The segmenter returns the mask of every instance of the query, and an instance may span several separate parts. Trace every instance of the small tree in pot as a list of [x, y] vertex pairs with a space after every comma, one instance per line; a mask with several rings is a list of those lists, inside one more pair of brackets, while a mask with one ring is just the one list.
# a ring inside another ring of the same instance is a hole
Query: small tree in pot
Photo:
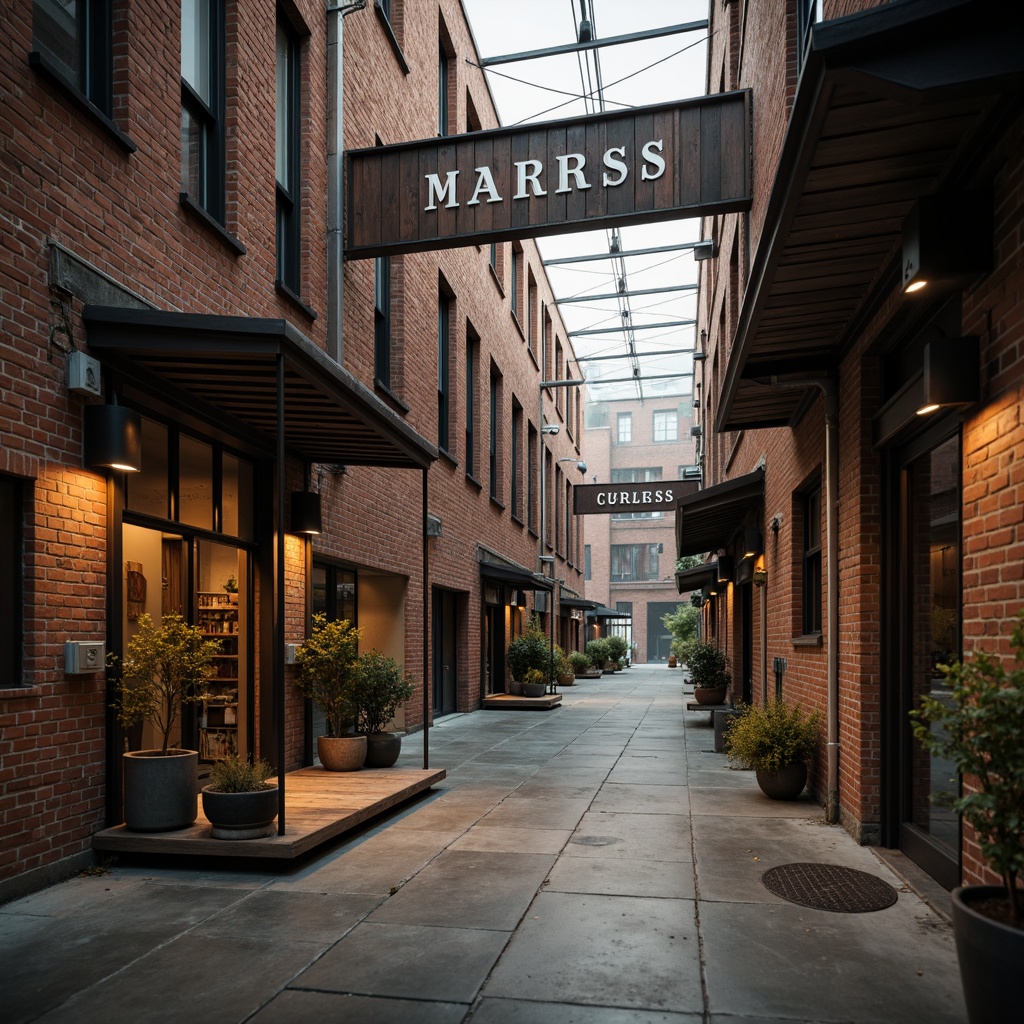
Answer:
[[587, 642], [585, 650], [592, 664], [599, 672], [603, 671], [610, 657], [610, 650], [608, 646], [607, 639], [602, 637], [597, 637]]
[[319, 759], [327, 770], [359, 770], [366, 758], [366, 735], [351, 736], [358, 717], [357, 690], [358, 681], [357, 662], [361, 631], [346, 620], [329, 620], [322, 612], [313, 616], [312, 633], [296, 650], [297, 673], [296, 684], [301, 693], [319, 706], [326, 720], [327, 735], [317, 738]]
[[607, 638], [610, 660], [619, 668], [624, 668], [627, 654], [629, 650], [629, 644], [625, 637], [618, 634], [613, 634]]
[[365, 766], [372, 768], [391, 767], [397, 761], [401, 747], [400, 734], [386, 731], [401, 704], [410, 699], [414, 692], [414, 678], [409, 674], [403, 674], [402, 666], [393, 659], [376, 650], [372, 650], [359, 657], [357, 664], [356, 700], [358, 711], [357, 729], [366, 735], [367, 747]]
[[698, 703], [707, 704], [722, 704], [726, 699], [731, 678], [726, 669], [726, 659], [724, 653], [711, 643], [700, 639], [694, 639], [684, 646], [684, 654], [694, 688], [694, 696]]
[[978, 648], [970, 660], [937, 666], [948, 688], [922, 696], [920, 709], [911, 711], [914, 735], [925, 749], [948, 762], [965, 780], [960, 796], [949, 800], [973, 831], [985, 860], [1002, 878], [1002, 886], [976, 885], [960, 887], [953, 891], [953, 923], [970, 1023], [1016, 1019], [1024, 1002], [1024, 890], [1018, 884], [1024, 872], [1024, 610], [1020, 611], [1011, 638], [1014, 665], [1008, 672], [1000, 658]]
[[507, 660], [510, 673], [515, 683], [520, 685], [513, 688], [513, 692], [523, 684], [528, 671], [536, 669], [542, 672], [546, 678], [550, 671], [551, 653], [550, 640], [541, 628], [539, 619], [533, 615], [525, 631], [509, 643], [507, 653]]
[[114, 707], [119, 724], [127, 729], [141, 721], [148, 721], [160, 736], [161, 748], [126, 752], [124, 756], [124, 812], [126, 828], [135, 831], [167, 831], [192, 825], [198, 815], [197, 782], [198, 752], [170, 747], [171, 737], [181, 718], [183, 703], [196, 700], [201, 686], [213, 675], [213, 659], [220, 650], [220, 642], [205, 639], [199, 627], [187, 623], [181, 615], [168, 612], [157, 626], [149, 614], [139, 616], [137, 632], [128, 640], [115, 687]]

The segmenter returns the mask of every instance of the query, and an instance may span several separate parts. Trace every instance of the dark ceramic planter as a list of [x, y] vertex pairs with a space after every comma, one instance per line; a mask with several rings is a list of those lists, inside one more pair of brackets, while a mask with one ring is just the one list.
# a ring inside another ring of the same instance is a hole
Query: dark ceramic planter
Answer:
[[979, 913], [972, 905], [987, 898], [1005, 896], [1006, 890], [1001, 886], [975, 885], [953, 889], [952, 897], [952, 918], [962, 984], [970, 1024], [989, 1024], [1019, 1020], [1024, 1003], [1024, 930], [1014, 928]]
[[275, 833], [274, 820], [278, 812], [278, 788], [276, 784], [272, 784], [262, 790], [242, 793], [226, 793], [213, 791], [209, 786], [202, 788], [202, 802], [204, 814], [211, 825], [211, 838], [227, 840], [241, 840], [267, 837]]
[[401, 735], [391, 732], [369, 733], [366, 737], [367, 743], [366, 758], [364, 764], [365, 768], [390, 768], [397, 762], [401, 748]]
[[758, 768], [755, 773], [758, 784], [764, 794], [774, 800], [795, 800], [801, 795], [806, 784], [807, 776], [807, 768], [805, 763], [797, 762], [783, 767], [776, 771], [770, 771]]
[[164, 754], [157, 750], [150, 750], [126, 752], [122, 759], [124, 774], [124, 820], [127, 830], [141, 832], [157, 832], [183, 829], [193, 824], [198, 816], [198, 751], [173, 749]]
[[696, 687], [694, 690], [694, 697], [697, 703], [703, 705], [718, 705], [724, 703], [727, 697], [728, 687]]
[[546, 685], [543, 683], [526, 683], [522, 683], [523, 695], [529, 697], [544, 697], [546, 690]]

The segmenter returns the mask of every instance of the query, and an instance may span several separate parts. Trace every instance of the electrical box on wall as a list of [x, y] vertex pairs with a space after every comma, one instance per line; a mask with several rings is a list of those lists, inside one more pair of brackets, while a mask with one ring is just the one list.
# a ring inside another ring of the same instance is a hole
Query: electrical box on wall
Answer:
[[296, 652], [300, 644], [294, 643], [285, 643], [285, 664], [289, 665], [293, 665], [297, 663]]
[[106, 660], [105, 643], [101, 641], [66, 641], [65, 646], [65, 673], [69, 675], [77, 675], [95, 673], [104, 669]]
[[67, 382], [69, 391], [80, 395], [100, 397], [102, 393], [101, 378], [101, 371], [99, 362], [82, 351], [75, 350], [69, 354], [67, 364]]

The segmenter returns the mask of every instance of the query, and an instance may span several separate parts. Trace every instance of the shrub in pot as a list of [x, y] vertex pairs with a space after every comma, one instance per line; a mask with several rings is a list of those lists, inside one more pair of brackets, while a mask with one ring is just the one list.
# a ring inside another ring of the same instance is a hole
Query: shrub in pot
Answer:
[[[541, 628], [539, 620], [536, 616], [532, 616], [528, 625], [524, 632], [509, 643], [507, 653], [507, 662], [512, 679], [521, 686], [531, 668], [542, 672], [546, 681], [550, 669], [551, 659], [551, 649], [550, 640]], [[516, 692], [515, 686], [512, 692]]]
[[574, 685], [575, 677], [575, 670], [567, 655], [559, 645], [555, 645], [553, 649], [553, 676], [552, 681], [561, 686], [569, 686]]
[[358, 681], [357, 662], [361, 631], [346, 620], [328, 620], [324, 614], [319, 613], [313, 616], [312, 633], [296, 650], [297, 675], [296, 684], [301, 693], [319, 706], [326, 720], [327, 735], [316, 738], [321, 765], [327, 770], [350, 771], [362, 768], [366, 755], [366, 735], [353, 735], [358, 715], [356, 697]]
[[610, 658], [619, 668], [625, 667], [626, 660], [629, 649], [629, 645], [625, 637], [616, 634], [608, 637], [607, 640]]
[[122, 662], [113, 661], [116, 671], [114, 708], [118, 722], [124, 729], [146, 720], [161, 737], [161, 748], [126, 752], [123, 757], [124, 775], [124, 815], [126, 828], [133, 831], [168, 831], [189, 827], [198, 816], [198, 752], [170, 746], [171, 735], [180, 721], [183, 703], [197, 700], [200, 689], [213, 676], [213, 658], [221, 649], [218, 641], [204, 639], [199, 627], [188, 624], [180, 614], [167, 613], [158, 626], [147, 613], [139, 616], [137, 632], [128, 640]]
[[591, 664], [590, 658], [584, 653], [580, 651], [573, 651], [568, 655], [568, 659], [575, 677], [584, 677], [590, 668]]
[[358, 731], [366, 736], [367, 748], [365, 766], [369, 768], [385, 768], [394, 765], [400, 753], [401, 737], [398, 733], [386, 731], [400, 705], [410, 699], [414, 691], [414, 680], [394, 659], [372, 649], [359, 657], [357, 664], [356, 698]]
[[741, 707], [741, 714], [730, 723], [725, 735], [728, 759], [732, 762], [754, 770], [759, 786], [765, 794], [774, 799], [796, 799], [803, 791], [807, 777], [807, 763], [813, 756], [817, 748], [821, 719], [820, 711], [815, 710], [807, 713], [801, 704], [790, 705], [781, 697], [774, 697], [764, 704]]
[[725, 702], [731, 678], [726, 669], [726, 659], [724, 653], [712, 643], [699, 639], [693, 639], [684, 646], [684, 656], [689, 669], [695, 698], [699, 704], [720, 704]]
[[543, 669], [532, 668], [527, 671], [523, 680], [523, 692], [526, 697], [543, 697], [547, 688], [547, 674]]
[[610, 648], [608, 647], [607, 638], [602, 637], [598, 637], [587, 642], [585, 650], [593, 666], [598, 669], [603, 670], [610, 659]]
[[1012, 635], [1013, 664], [1008, 670], [1001, 658], [978, 648], [968, 660], [937, 666], [944, 679], [944, 689], [923, 695], [920, 708], [911, 712], [914, 734], [926, 751], [951, 763], [964, 780], [960, 797], [947, 799], [973, 831], [985, 861], [1002, 878], [1002, 885], [967, 885], [953, 890], [953, 925], [970, 1024], [1018, 1019], [1024, 1002], [1024, 893], [1018, 882], [1024, 872], [1024, 610], [1020, 611]]
[[203, 812], [211, 826], [211, 837], [226, 840], [239, 840], [268, 837], [275, 832], [274, 820], [278, 812], [278, 783], [269, 778], [274, 772], [269, 763], [261, 759], [251, 762], [233, 755], [212, 764], [208, 784], [201, 789]]

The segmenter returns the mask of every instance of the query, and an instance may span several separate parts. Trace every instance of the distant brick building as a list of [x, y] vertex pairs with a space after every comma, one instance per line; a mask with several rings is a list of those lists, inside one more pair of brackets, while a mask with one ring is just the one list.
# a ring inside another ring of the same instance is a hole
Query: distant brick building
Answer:
[[[623, 620], [609, 620], [611, 630], [624, 633], [633, 642], [633, 658], [639, 662], [668, 662], [670, 638], [661, 620], [663, 615], [674, 611], [681, 600], [675, 581], [675, 524], [672, 512], [621, 512], [587, 516], [587, 597], [623, 614]], [[695, 441], [691, 433], [693, 405], [688, 389], [687, 393], [657, 392], [642, 401], [636, 397], [592, 401], [586, 404], [584, 434], [589, 480], [635, 489], [637, 485], [699, 480]]]
[[[290, 770], [311, 761], [314, 724], [285, 667], [285, 645], [306, 637], [311, 611], [356, 619], [369, 646], [393, 656], [416, 676], [417, 692], [399, 720], [407, 730], [423, 727], [425, 687], [430, 716], [472, 709], [506, 685], [505, 646], [536, 605], [569, 647], [582, 639], [571, 601], [582, 597], [583, 538], [567, 509], [581, 448], [582, 396], [576, 387], [540, 393], [540, 380], [579, 375], [536, 249], [529, 241], [342, 264], [342, 150], [496, 126], [496, 117], [460, 3], [396, 0], [343, 10], [314, 2], [129, 5], [107, 0], [77, 5], [35, 0], [7, 10], [2, 66], [0, 361], [4, 383], [0, 455], [0, 899], [59, 877], [88, 860], [91, 834], [121, 820], [120, 754], [148, 737], [126, 737], [113, 718], [103, 671], [65, 672], [65, 642], [97, 641], [120, 653], [140, 614], [179, 611], [221, 640], [217, 717], [190, 707], [176, 742], [199, 749], [206, 763], [230, 750], [259, 753]], [[142, 434], [139, 473], [104, 468], [87, 409], [110, 425], [138, 413]], [[310, 540], [291, 516], [291, 493], [299, 516], [320, 499], [323, 531]], [[546, 581], [537, 576], [542, 551], [551, 557]]]
[[749, 213], [704, 220], [703, 237], [715, 239], [717, 257], [701, 265], [698, 319], [705, 346], [703, 374], [706, 491], [681, 511], [678, 551], [708, 555], [707, 569], [685, 575], [686, 586], [705, 584], [704, 628], [729, 655], [735, 687], [748, 680], [754, 700], [775, 693], [822, 709], [829, 727], [813, 783], [827, 813], [863, 842], [899, 848], [948, 886], [983, 876], [975, 845], [962, 842], [956, 818], [927, 799], [949, 784], [947, 773], [916, 746], [907, 715], [922, 693], [940, 685], [935, 666], [979, 645], [1007, 652], [1010, 622], [1024, 603], [1024, 485], [1022, 257], [1024, 39], [1018, 17], [981, 3], [711, 4], [709, 91], [749, 88], [753, 93], [753, 205]]

